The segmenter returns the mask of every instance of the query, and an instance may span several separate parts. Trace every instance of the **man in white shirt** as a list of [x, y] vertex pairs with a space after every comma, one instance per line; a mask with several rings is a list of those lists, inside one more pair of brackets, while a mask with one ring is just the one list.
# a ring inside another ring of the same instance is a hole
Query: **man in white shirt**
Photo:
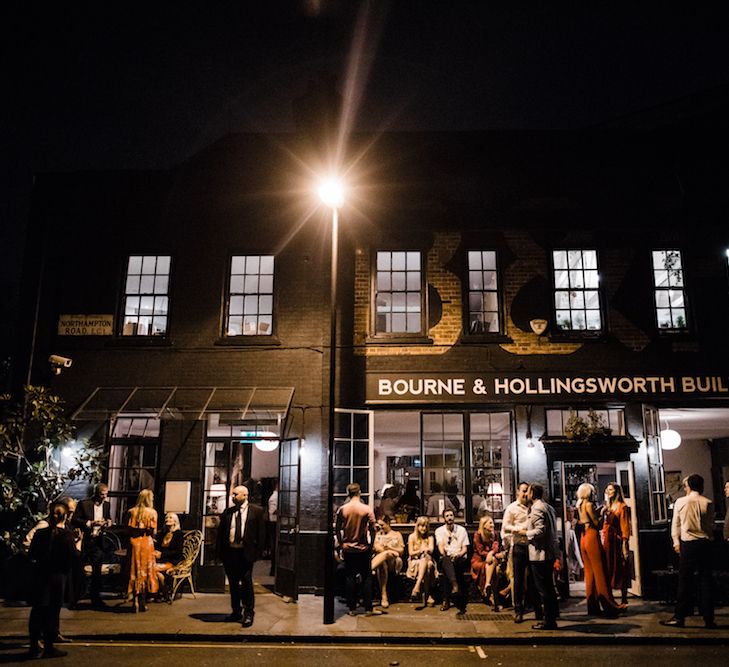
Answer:
[[443, 571], [442, 584], [443, 601], [440, 610], [447, 611], [450, 607], [451, 595], [453, 595], [460, 614], [465, 614], [468, 596], [468, 587], [464, 580], [469, 563], [467, 557], [468, 546], [470, 543], [466, 529], [462, 526], [455, 523], [455, 512], [451, 509], [446, 509], [443, 514], [444, 524], [435, 530], [435, 541], [441, 557], [440, 562]]
[[693, 613], [693, 595], [695, 587], [694, 573], [698, 573], [700, 592], [700, 608], [706, 628], [717, 628], [714, 617], [712, 569], [711, 565], [714, 515], [714, 509], [712, 501], [702, 495], [704, 488], [703, 476], [693, 474], [684, 479], [684, 490], [687, 495], [675, 500], [671, 531], [674, 551], [680, 555], [677, 601], [673, 617], [660, 624], [672, 627], [684, 627], [686, 617]]
[[[501, 536], [503, 545], [510, 547], [510, 556], [512, 564], [512, 599], [514, 607], [514, 623], [522, 623], [525, 609], [525, 585], [529, 576], [529, 563], [528, 540], [526, 534], [529, 521], [529, 502], [528, 498], [529, 484], [525, 482], [520, 482], [517, 488], [516, 500], [507, 506], [503, 516]], [[538, 617], [541, 616], [541, 605], [535, 602], [535, 607]], [[534, 586], [529, 586], [530, 591], [534, 590]]]
[[276, 548], [277, 534], [276, 536], [277, 524], [278, 500], [278, 480], [274, 480], [274, 487], [268, 501], [268, 512], [266, 528], [267, 528], [267, 537], [270, 560], [270, 567], [269, 576], [275, 576]]

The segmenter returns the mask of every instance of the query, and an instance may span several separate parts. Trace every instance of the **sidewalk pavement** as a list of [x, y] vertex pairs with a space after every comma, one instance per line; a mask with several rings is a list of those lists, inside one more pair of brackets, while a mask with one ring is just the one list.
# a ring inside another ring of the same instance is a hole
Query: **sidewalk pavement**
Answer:
[[[483, 604], [470, 604], [464, 619], [458, 618], [455, 608], [443, 613], [436, 607], [419, 610], [411, 603], [393, 603], [382, 616], [347, 616], [345, 604], [336, 601], [334, 625], [323, 625], [323, 598], [311, 595], [301, 596], [297, 603], [288, 603], [257, 582], [256, 587], [256, 613], [254, 626], [245, 630], [239, 623], [224, 621], [230, 610], [227, 594], [198, 594], [195, 600], [189, 592], [172, 604], [152, 603], [146, 613], [135, 614], [130, 604], [120, 599], [107, 599], [108, 606], [104, 611], [82, 606], [79, 610], [63, 609], [61, 615], [61, 633], [75, 641], [156, 641], [213, 642], [247, 641], [256, 642], [363, 642], [375, 640], [379, 643], [466, 643], [470, 644], [609, 643], [639, 644], [654, 643], [729, 643], [729, 608], [717, 609], [717, 630], [706, 630], [699, 615], [687, 619], [687, 627], [682, 629], [660, 626], [659, 620], [671, 617], [672, 607], [631, 598], [628, 610], [617, 619], [588, 617], [584, 600], [571, 599], [562, 604], [558, 631], [532, 631], [533, 617], [529, 613], [522, 624], [514, 624], [512, 610], [495, 613]], [[0, 638], [22, 641], [27, 638], [28, 607], [7, 602], [0, 607]]]

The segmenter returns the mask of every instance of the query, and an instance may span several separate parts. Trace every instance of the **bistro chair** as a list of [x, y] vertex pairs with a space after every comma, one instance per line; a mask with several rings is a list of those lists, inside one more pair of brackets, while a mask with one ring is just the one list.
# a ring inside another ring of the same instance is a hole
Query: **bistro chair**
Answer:
[[170, 602], [174, 601], [177, 591], [184, 582], [188, 580], [193, 597], [196, 598], [193, 581], [192, 572], [193, 566], [199, 554], [202, 542], [202, 532], [199, 530], [191, 530], [185, 532], [183, 540], [183, 557], [181, 561], [165, 573], [172, 581], [170, 598]]

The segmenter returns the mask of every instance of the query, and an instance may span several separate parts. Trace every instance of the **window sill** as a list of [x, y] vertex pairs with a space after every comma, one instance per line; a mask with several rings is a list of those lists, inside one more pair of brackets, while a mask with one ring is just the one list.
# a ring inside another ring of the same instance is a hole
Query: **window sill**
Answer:
[[173, 343], [170, 338], [161, 336], [120, 336], [106, 341], [106, 347], [115, 347], [130, 348], [141, 347], [145, 348], [150, 347], [172, 347]]
[[589, 332], [581, 332], [572, 331], [568, 332], [563, 332], [553, 333], [549, 335], [549, 341], [553, 343], [573, 343], [596, 342], [601, 342], [606, 340], [607, 336], [607, 332], [603, 331], [591, 333]]
[[214, 341], [214, 346], [229, 347], [241, 347], [264, 346], [280, 346], [281, 342], [278, 337], [271, 335], [261, 336], [257, 335], [255, 336], [239, 336], [221, 337]]
[[486, 343], [503, 344], [509, 344], [514, 342], [512, 338], [501, 333], [490, 333], [488, 334], [463, 334], [461, 338], [461, 342], [466, 345], [471, 344], [482, 344]]
[[396, 346], [406, 346], [410, 345], [414, 346], [421, 345], [433, 345], [434, 342], [432, 338], [421, 336], [406, 336], [372, 337], [371, 336], [366, 338], [365, 343], [369, 345]]

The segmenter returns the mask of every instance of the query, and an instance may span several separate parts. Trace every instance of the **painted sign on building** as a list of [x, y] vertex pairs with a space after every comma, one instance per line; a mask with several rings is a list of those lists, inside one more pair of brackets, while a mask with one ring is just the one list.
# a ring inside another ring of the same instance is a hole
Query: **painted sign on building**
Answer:
[[113, 335], [113, 315], [102, 315], [64, 314], [59, 316], [58, 331], [58, 335], [65, 336], [109, 336]]
[[438, 373], [367, 373], [366, 398], [367, 403], [417, 402], [422, 403], [474, 403], [520, 401], [589, 400], [594, 398], [620, 400], [629, 398], [647, 400], [655, 398], [708, 396], [729, 398], [729, 375], [641, 375], [625, 374], [617, 375], [595, 374], [543, 374], [537, 373], [489, 374], [467, 373], [458, 374]]

